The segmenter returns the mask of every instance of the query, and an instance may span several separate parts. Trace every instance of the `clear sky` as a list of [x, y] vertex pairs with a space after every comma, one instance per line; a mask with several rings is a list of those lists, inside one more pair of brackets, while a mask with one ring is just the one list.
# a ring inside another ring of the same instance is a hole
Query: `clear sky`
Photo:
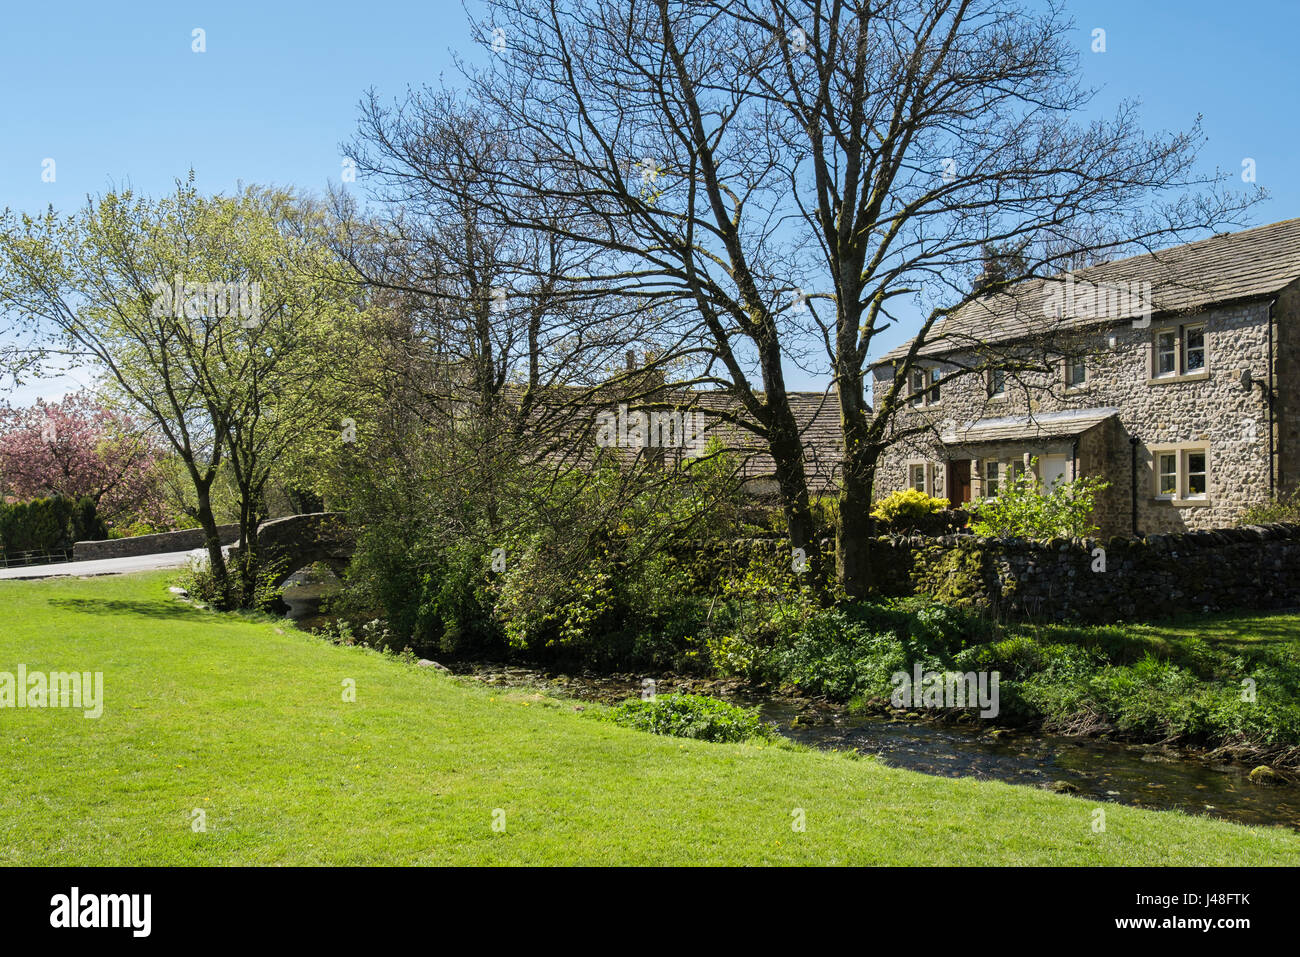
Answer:
[[[80, 204], [88, 194], [127, 184], [147, 193], [163, 192], [193, 167], [204, 191], [230, 190], [238, 183], [271, 183], [319, 190], [341, 178], [340, 142], [352, 135], [360, 94], [372, 85], [384, 96], [400, 95], [407, 85], [454, 80], [453, 53], [474, 57], [460, 2], [373, 0], [166, 2], [69, 0], [58, 5], [8, 2], [0, 21], [0, 205], [35, 212], [50, 204], [63, 211]], [[1273, 194], [1253, 215], [1256, 225], [1300, 216], [1300, 70], [1295, 49], [1300, 30], [1300, 0], [1079, 0], [1067, 6], [1076, 22], [1085, 82], [1100, 89], [1095, 107], [1106, 113], [1120, 99], [1140, 97], [1147, 130], [1184, 129], [1201, 113], [1209, 140], [1202, 154], [1204, 164], [1240, 174], [1244, 158], [1254, 159], [1258, 182]], [[10, 400], [24, 405], [38, 395], [57, 397], [77, 384], [61, 380], [27, 386]], [[1105, 29], [1106, 52], [1092, 53], [1092, 31]], [[206, 52], [193, 53], [194, 29], [203, 29]], [[877, 343], [877, 355], [898, 343], [903, 332]], [[54, 160], [54, 182], [42, 181], [45, 160]], [[808, 388], [812, 381], [792, 373], [791, 386]]]

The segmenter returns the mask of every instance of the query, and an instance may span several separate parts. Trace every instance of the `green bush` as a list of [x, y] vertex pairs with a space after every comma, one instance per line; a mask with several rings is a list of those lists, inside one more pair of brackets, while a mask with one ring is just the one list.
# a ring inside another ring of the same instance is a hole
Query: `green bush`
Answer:
[[703, 669], [707, 664], [702, 641], [715, 584], [698, 541], [725, 541], [740, 528], [733, 465], [724, 457], [693, 461], [688, 470], [642, 486], [613, 465], [560, 477], [544, 476], [535, 497], [546, 495], [550, 503], [544, 521], [519, 522], [500, 544], [505, 553], [505, 571], [493, 580], [493, 611], [514, 653], [564, 666]]
[[[191, 598], [218, 608], [227, 607], [231, 596], [247, 592], [252, 598], [250, 609], [269, 612], [277, 606], [283, 590], [283, 584], [275, 585], [275, 580], [285, 568], [287, 558], [272, 562], [262, 561], [252, 570], [247, 562], [236, 556], [227, 562], [227, 593], [223, 595], [206, 556], [190, 560], [188, 567], [176, 578], [176, 583], [187, 591]], [[249, 582], [249, 587], [245, 590], [245, 581]]]
[[74, 500], [59, 496], [54, 496], [23, 503], [0, 503], [0, 550], [9, 553], [28, 551], [50, 551], [70, 549], [76, 541], [100, 539], [108, 536], [102, 521], [97, 517], [95, 503], [89, 496]]
[[716, 601], [711, 602], [712, 614], [708, 617], [706, 644], [712, 667], [721, 673], [757, 681], [769, 681], [779, 679], [779, 670], [773, 661], [783, 642], [801, 629], [820, 606], [812, 584], [793, 573], [790, 561], [774, 552], [752, 552], [745, 563], [723, 568], [716, 582]]
[[[835, 496], [827, 495], [813, 497], [810, 504], [815, 527], [822, 533], [833, 533], [838, 522], [839, 512], [839, 505], [838, 500]], [[784, 517], [780, 515], [781, 521], [776, 530], [781, 532], [785, 531]]]
[[410, 645], [422, 653], [458, 656], [502, 654], [505, 647], [501, 632], [493, 619], [487, 581], [491, 560], [486, 534], [447, 539], [425, 533], [422, 528], [411, 529], [393, 520], [384, 520], [367, 523], [361, 530], [345, 582], [345, 591], [329, 604], [329, 613], [355, 621], [370, 621], [381, 615], [393, 632], [391, 645]]
[[1025, 471], [1010, 481], [1003, 483], [995, 497], [977, 505], [971, 527], [977, 535], [1001, 538], [1020, 538], [1042, 541], [1058, 538], [1085, 538], [1098, 530], [1091, 520], [1096, 496], [1110, 484], [1087, 475], [1070, 482], [1058, 483], [1045, 492], [1034, 474]]
[[714, 698], [688, 694], [675, 694], [647, 700], [630, 700], [608, 711], [598, 713], [600, 717], [623, 726], [653, 733], [715, 742], [732, 743], [754, 739], [774, 740], [778, 737], [772, 727], [762, 721], [756, 709], [745, 708]]
[[1278, 496], [1266, 503], [1253, 506], [1243, 511], [1237, 522], [1238, 526], [1284, 523], [1300, 524], [1300, 488], [1291, 493]]
[[894, 492], [876, 503], [870, 515], [878, 521], [895, 528], [906, 528], [913, 527], [924, 521], [930, 516], [949, 508], [949, 500], [941, 498], [934, 498], [916, 489], [908, 489]]

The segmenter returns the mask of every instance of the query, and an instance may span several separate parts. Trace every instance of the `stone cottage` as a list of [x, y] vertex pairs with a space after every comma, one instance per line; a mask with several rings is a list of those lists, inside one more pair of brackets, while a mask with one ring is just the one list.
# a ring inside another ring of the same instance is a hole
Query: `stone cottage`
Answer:
[[[988, 497], [1015, 475], [1030, 468], [1044, 485], [1088, 474], [1107, 480], [1094, 517], [1103, 535], [1159, 533], [1233, 525], [1244, 508], [1297, 488], [1300, 470], [1300, 218], [1092, 267], [982, 297], [951, 316], [919, 348], [908, 380], [899, 391], [907, 405], [895, 420], [895, 442], [880, 466], [876, 486], [878, 496], [910, 486], [958, 504]], [[889, 392], [910, 343], [888, 353], [872, 367], [876, 401]]]

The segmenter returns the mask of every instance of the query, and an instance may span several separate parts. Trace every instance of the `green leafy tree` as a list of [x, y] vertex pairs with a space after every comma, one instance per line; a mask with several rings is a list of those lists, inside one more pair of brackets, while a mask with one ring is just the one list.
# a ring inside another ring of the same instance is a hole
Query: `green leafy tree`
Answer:
[[[334, 369], [348, 366], [360, 311], [345, 266], [328, 250], [326, 217], [312, 204], [286, 191], [252, 186], [233, 196], [199, 194], [192, 175], [170, 195], [154, 200], [124, 190], [88, 200], [83, 209], [64, 217], [51, 210], [39, 219], [6, 211], [0, 218], [0, 304], [8, 331], [23, 331], [32, 343], [24, 367], [70, 361], [101, 371], [107, 388], [154, 425], [178, 460], [193, 489], [193, 518], [204, 529], [209, 562], [221, 600], [239, 605], [252, 599], [257, 529], [265, 514], [265, 489], [278, 461], [310, 433], [339, 428], [322, 413]], [[237, 492], [243, 584], [231, 587], [212, 502], [213, 485], [226, 468]]]

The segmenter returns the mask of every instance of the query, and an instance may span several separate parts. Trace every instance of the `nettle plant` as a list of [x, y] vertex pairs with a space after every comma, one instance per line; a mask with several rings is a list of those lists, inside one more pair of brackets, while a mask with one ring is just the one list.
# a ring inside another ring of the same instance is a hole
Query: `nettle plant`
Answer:
[[1010, 537], [1040, 540], [1055, 538], [1085, 538], [1098, 530], [1092, 518], [1097, 495], [1110, 484], [1094, 477], [1084, 476], [1069, 482], [1058, 482], [1046, 490], [1032, 470], [1038, 461], [1032, 458], [1029, 469], [1002, 485], [996, 496], [980, 504], [971, 523], [972, 532], [987, 537]]

